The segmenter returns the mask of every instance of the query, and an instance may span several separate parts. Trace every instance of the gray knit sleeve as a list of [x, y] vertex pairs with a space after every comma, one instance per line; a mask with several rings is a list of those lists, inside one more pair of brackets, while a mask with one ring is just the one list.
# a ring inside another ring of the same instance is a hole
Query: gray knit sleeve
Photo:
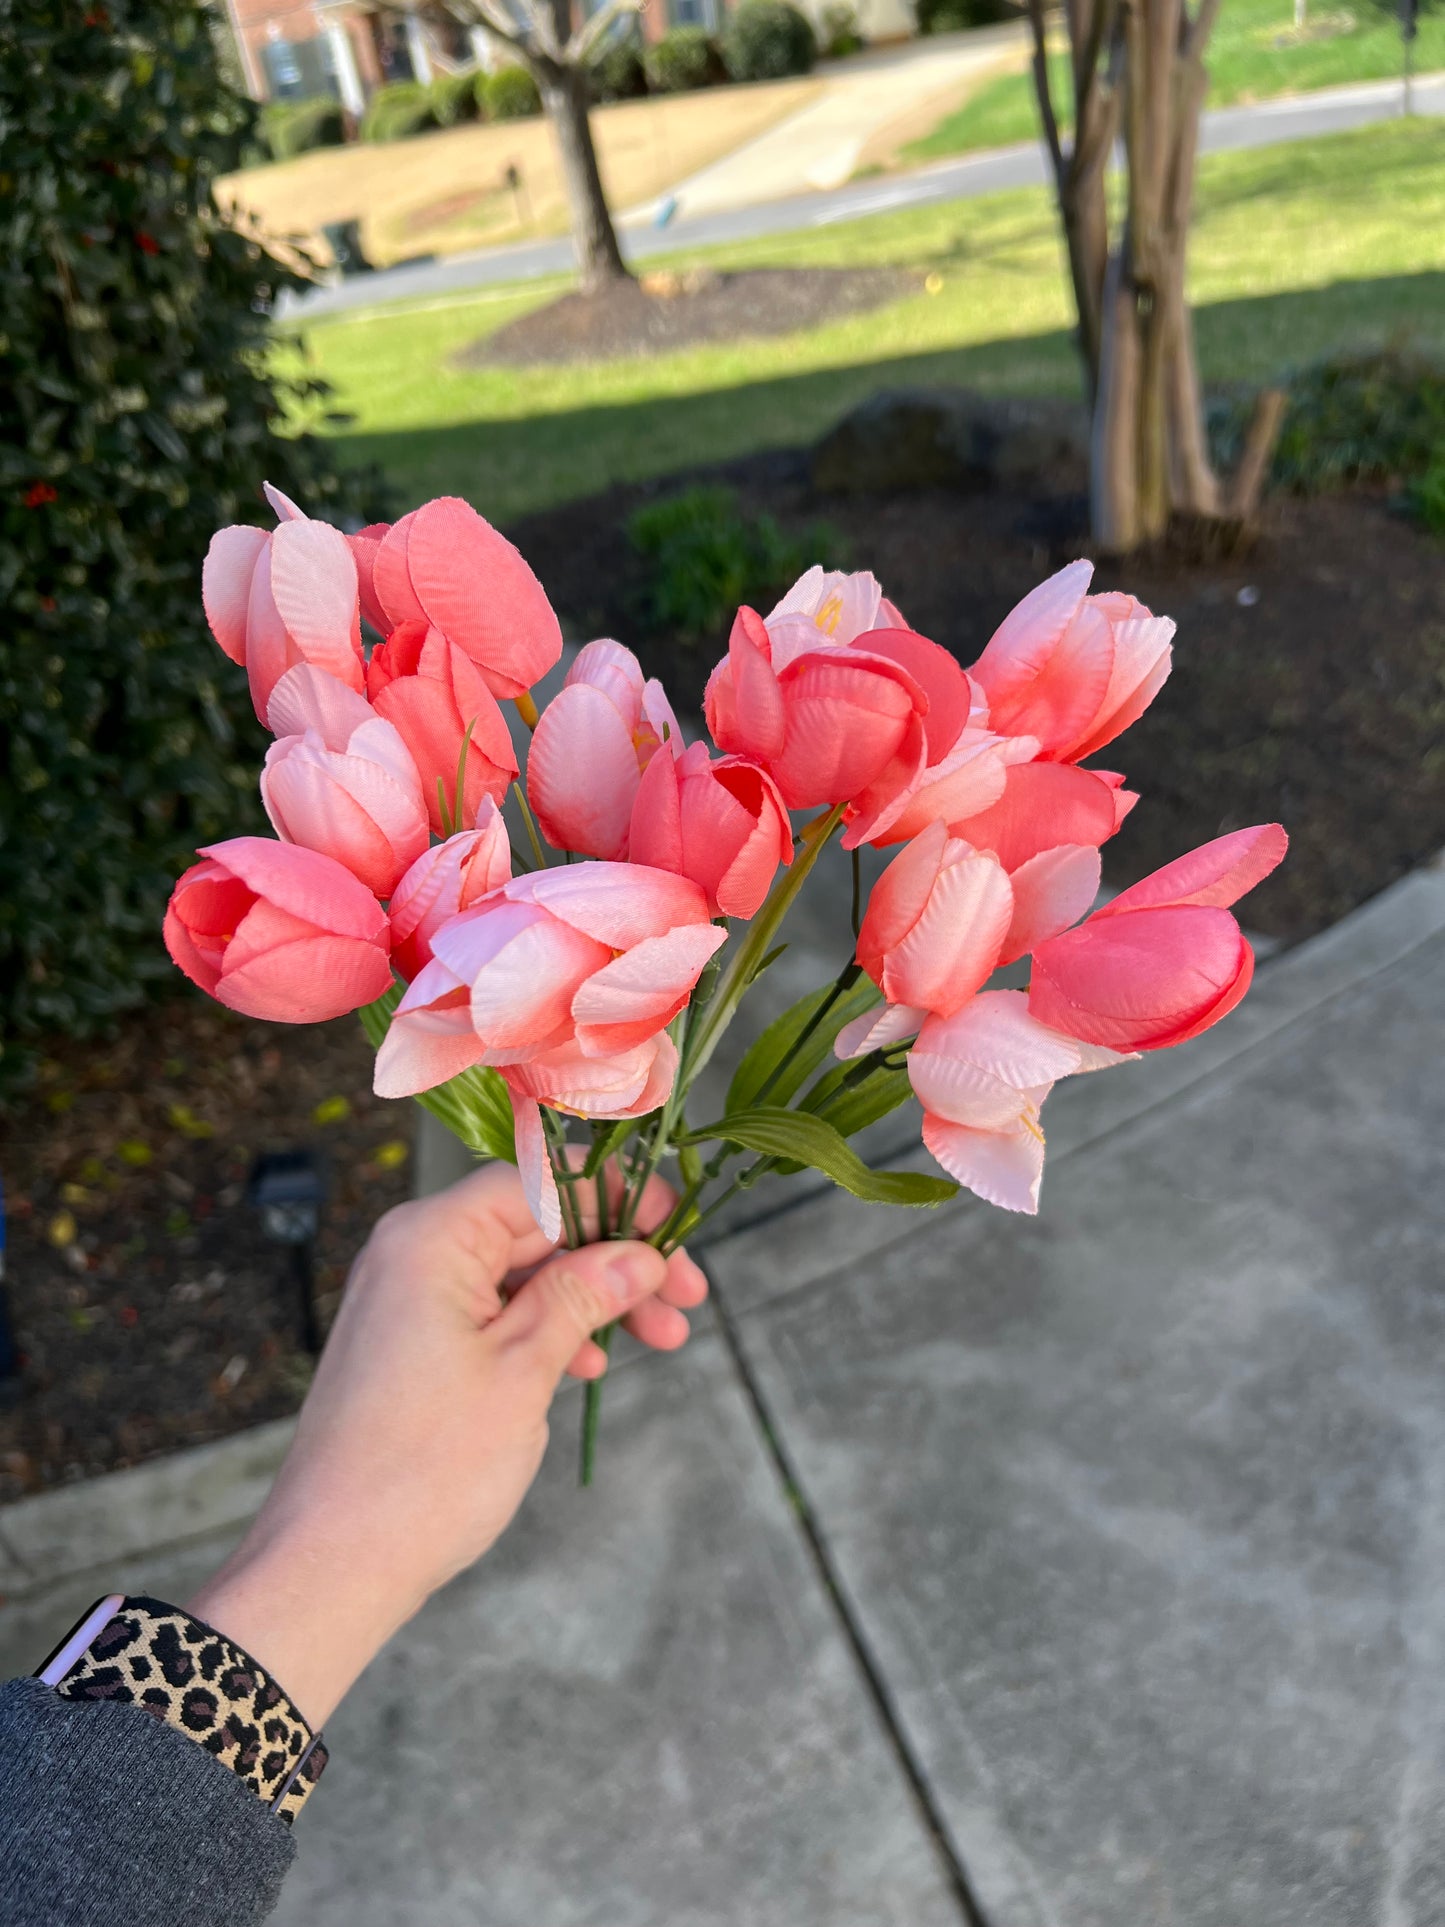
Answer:
[[37, 1679], [17, 1679], [0, 1686], [0, 1918], [6, 1927], [226, 1927], [253, 1927], [272, 1911], [295, 1852], [291, 1831], [229, 1768], [181, 1732], [134, 1705], [65, 1699]]

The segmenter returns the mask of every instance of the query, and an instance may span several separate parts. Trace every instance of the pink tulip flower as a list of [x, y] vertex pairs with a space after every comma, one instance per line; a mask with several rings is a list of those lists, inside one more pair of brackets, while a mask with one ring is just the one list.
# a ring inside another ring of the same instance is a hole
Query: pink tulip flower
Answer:
[[689, 747], [679, 758], [655, 755], [643, 775], [632, 811], [629, 847], [632, 861], [692, 878], [705, 892], [710, 914], [751, 919], [765, 899], [778, 868], [792, 863], [794, 834], [775, 784], [759, 766], [742, 757], [710, 758], [704, 743]]
[[241, 524], [223, 528], [213, 535], [202, 570], [203, 605], [214, 637], [225, 653], [247, 671], [256, 712], [264, 723], [272, 691], [284, 673], [296, 663], [311, 663], [356, 691], [363, 687], [363, 663], [359, 622], [357, 569], [345, 537], [329, 524], [305, 517], [286, 497], [267, 485], [267, 494], [281, 519], [273, 533]]
[[300, 846], [247, 836], [208, 846], [175, 885], [164, 923], [164, 939], [173, 961], [194, 983], [224, 1005], [256, 1018], [291, 1023], [323, 1022], [374, 1001], [392, 983], [386, 918], [371, 891], [331, 857]]
[[727, 656], [714, 670], [705, 691], [705, 716], [720, 749], [745, 756], [765, 767], [789, 809], [852, 801], [865, 793], [887, 770], [898, 770], [897, 787], [925, 765], [928, 697], [913, 676], [896, 661], [867, 651], [867, 637], [852, 645], [831, 645], [821, 635], [811, 649], [796, 651], [790, 638], [775, 651], [768, 627], [752, 609], [743, 608], [734, 622]]
[[645, 678], [634, 654], [616, 641], [601, 639], [585, 645], [569, 671], [564, 686], [542, 712], [528, 751], [527, 785], [529, 800], [543, 835], [555, 847], [611, 862], [627, 856], [630, 819], [642, 774], [664, 741], [674, 756], [683, 748], [680, 729], [659, 681]]
[[474, 663], [493, 696], [502, 700], [522, 697], [561, 657], [561, 634], [557, 618], [536, 576], [514, 546], [461, 499], [448, 497], [432, 500], [389, 527], [374, 525], [353, 539], [368, 620], [387, 636], [404, 624], [424, 623], [439, 632]]
[[975, 815], [948, 819], [950, 831], [980, 849], [992, 850], [1011, 874], [1041, 852], [1064, 845], [1098, 847], [1115, 833], [1137, 800], [1137, 794], [1122, 788], [1123, 778], [1115, 773], [1091, 771], [1057, 763], [1034, 761], [1008, 766], [998, 800]]
[[415, 763], [396, 729], [374, 711], [362, 696], [309, 664], [289, 670], [273, 690], [267, 719], [279, 737], [268, 752], [260, 782], [262, 799], [274, 828], [284, 841], [317, 850], [338, 860], [378, 897], [388, 897], [404, 871], [428, 845], [428, 816]]
[[513, 1103], [515, 1144], [524, 1191], [536, 1222], [550, 1239], [561, 1236], [560, 1202], [543, 1129], [539, 1103], [588, 1119], [638, 1117], [657, 1109], [671, 1092], [678, 1061], [676, 1047], [663, 1030], [630, 1049], [610, 1056], [585, 1056], [574, 1044], [503, 1070]]
[[357, 568], [361, 615], [384, 640], [391, 626], [376, 597], [374, 583], [374, 570], [376, 554], [391, 525], [376, 522], [346, 537]]
[[923, 1143], [947, 1173], [987, 1202], [1026, 1214], [1036, 1213], [1046, 1145], [1038, 1112], [1058, 1078], [1125, 1061], [1119, 1054], [1052, 1031], [1030, 1013], [1023, 992], [995, 991], [978, 995], [951, 1016], [927, 1018], [908, 1057], [909, 1080], [924, 1109]]
[[437, 929], [511, 879], [511, 852], [506, 826], [495, 803], [484, 798], [474, 830], [459, 832], [422, 852], [398, 883], [389, 903], [393, 964], [398, 974], [410, 983], [432, 959], [431, 940]]
[[1239, 1003], [1252, 978], [1254, 953], [1227, 907], [1269, 874], [1284, 857], [1288, 840], [1280, 825], [1270, 824], [1234, 832], [1200, 847], [1121, 893], [1078, 927], [1035, 946], [1028, 1009], [1045, 1025], [1087, 1042], [1122, 1050], [1152, 1050], [1180, 1043], [1211, 1027]]
[[1048, 761], [1077, 762], [1101, 749], [1143, 714], [1169, 675], [1174, 622], [1153, 615], [1133, 597], [1120, 594], [1086, 595], [1094, 565], [1078, 560], [1033, 590], [1005, 619], [970, 672], [987, 697], [992, 729], [1002, 734], [1034, 736], [1040, 744], [1039, 755]]
[[[432, 829], [439, 833], [473, 825], [485, 798], [500, 802], [519, 770], [508, 730], [496, 700], [470, 658], [438, 630], [406, 621], [373, 653], [367, 668], [367, 687], [374, 709], [397, 728], [418, 769]], [[459, 768], [462, 772], [462, 814], [453, 823]]]
[[815, 564], [798, 580], [766, 618], [775, 666], [780, 669], [796, 656], [823, 645], [846, 646], [875, 628], [904, 626], [871, 573], [827, 572]]
[[517, 877], [432, 933], [432, 958], [405, 992], [377, 1058], [377, 1094], [400, 1097], [430, 1088], [472, 1063], [512, 1066], [573, 1045], [585, 1056], [608, 1056], [632, 1050], [662, 1029], [682, 1010], [708, 958], [726, 939], [726, 931], [709, 921], [704, 893], [688, 879], [640, 865], [585, 862]]
[[[1014, 913], [1011, 882], [997, 859], [949, 836], [942, 822], [935, 822], [913, 839], [888, 866], [873, 887], [859, 933], [856, 960], [898, 1011], [889, 1021], [892, 1034], [910, 1016], [915, 1030], [925, 1013], [950, 1016], [973, 996], [994, 970]], [[852, 1055], [861, 1041], [849, 1027], [839, 1039], [839, 1054]], [[867, 1048], [875, 1048], [882, 1038], [875, 1034], [876, 1013], [865, 1015]]]

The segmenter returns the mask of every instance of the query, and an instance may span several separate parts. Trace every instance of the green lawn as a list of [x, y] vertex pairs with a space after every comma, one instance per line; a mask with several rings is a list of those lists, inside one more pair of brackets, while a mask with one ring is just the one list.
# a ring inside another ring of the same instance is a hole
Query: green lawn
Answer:
[[[1208, 51], [1211, 106], [1266, 99], [1340, 84], [1397, 77], [1402, 72], [1402, 48], [1397, 11], [1374, 0], [1357, 0], [1349, 7], [1311, 0], [1304, 37], [1294, 37], [1292, 0], [1224, 0]], [[1035, 139], [1039, 131], [1038, 112], [1031, 75], [1014, 72], [988, 83], [924, 137], [904, 147], [902, 159], [917, 164], [967, 151]], [[1416, 73], [1445, 69], [1445, 6], [1437, 0], [1422, 12], [1413, 58]], [[1070, 125], [1067, 57], [1060, 48], [1051, 58], [1055, 101], [1062, 127]]]
[[[557, 283], [322, 321], [307, 331], [307, 351], [356, 419], [344, 433], [347, 454], [380, 463], [407, 502], [456, 491], [497, 521], [607, 486], [814, 438], [854, 402], [882, 385], [954, 381], [993, 391], [1073, 393], [1078, 385], [1055, 215], [1043, 190], [1025, 190], [714, 250], [706, 257], [717, 265], [902, 263], [942, 275], [942, 291], [912, 295], [879, 311], [778, 338], [577, 367], [458, 371], [455, 351], [553, 295]], [[1445, 144], [1431, 125], [1394, 123], [1321, 141], [1208, 158], [1202, 168], [1191, 283], [1204, 379], [1255, 381], [1335, 347], [1405, 331], [1445, 348]]]

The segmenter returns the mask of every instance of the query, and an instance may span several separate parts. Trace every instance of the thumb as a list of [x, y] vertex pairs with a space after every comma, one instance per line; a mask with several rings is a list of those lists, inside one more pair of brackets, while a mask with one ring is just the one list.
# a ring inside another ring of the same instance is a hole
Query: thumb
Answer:
[[656, 1248], [636, 1241], [607, 1241], [559, 1253], [532, 1276], [488, 1329], [504, 1350], [524, 1354], [553, 1389], [580, 1345], [594, 1332], [620, 1318], [663, 1284], [668, 1262]]

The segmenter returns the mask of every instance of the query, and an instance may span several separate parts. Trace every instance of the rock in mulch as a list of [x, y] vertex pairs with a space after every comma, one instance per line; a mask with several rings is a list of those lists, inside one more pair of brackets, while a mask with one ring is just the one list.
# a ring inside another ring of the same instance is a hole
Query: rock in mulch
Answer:
[[981, 395], [961, 388], [882, 390], [855, 408], [817, 445], [812, 458], [812, 485], [824, 494], [868, 493], [925, 488], [977, 489], [993, 485], [1014, 486], [1045, 480], [1055, 491], [1083, 486], [1087, 470], [1088, 434], [1085, 413], [1076, 404]]
[[915, 271], [882, 267], [854, 269], [767, 269], [720, 275], [709, 270], [660, 271], [617, 283], [594, 294], [569, 293], [460, 351], [454, 361], [461, 368], [558, 364], [654, 354], [706, 342], [780, 335], [845, 315], [869, 311], [918, 291], [922, 280]]

